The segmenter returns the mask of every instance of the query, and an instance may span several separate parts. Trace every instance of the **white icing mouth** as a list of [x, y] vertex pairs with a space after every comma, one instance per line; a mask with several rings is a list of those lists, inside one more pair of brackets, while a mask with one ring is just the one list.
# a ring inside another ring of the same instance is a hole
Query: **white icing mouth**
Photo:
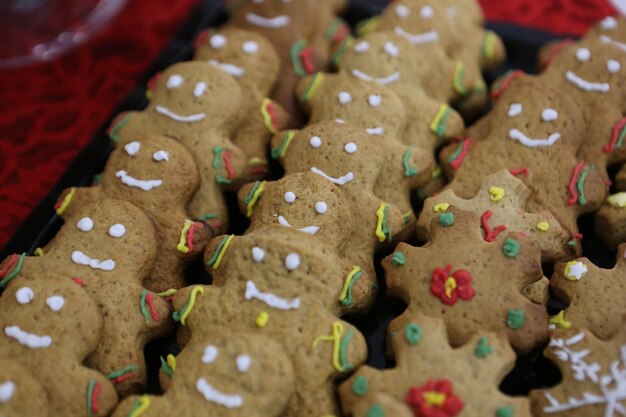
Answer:
[[386, 85], [394, 83], [400, 80], [400, 74], [399, 70], [385, 77], [374, 77], [367, 74], [357, 69], [352, 69], [352, 73], [355, 77], [365, 81], [374, 81], [382, 85]]
[[300, 299], [296, 298], [289, 300], [268, 292], [263, 292], [259, 291], [252, 280], [248, 280], [246, 286], [245, 298], [248, 300], [255, 298], [263, 302], [273, 308], [284, 310], [297, 309], [300, 307]]
[[225, 72], [235, 77], [239, 78], [245, 75], [245, 69], [236, 65], [227, 63], [223, 63], [219, 61], [215, 60], [209, 60], [208, 63], [219, 68]]
[[558, 132], [550, 135], [547, 139], [532, 139], [528, 137], [523, 133], [517, 129], [511, 129], [509, 133], [510, 138], [519, 142], [525, 146], [530, 147], [546, 147], [551, 146], [559, 140], [561, 136]]
[[[320, 228], [316, 226], [306, 226], [308, 227], [298, 228], [297, 230], [310, 234], [314, 235], [318, 232]], [[293, 226], [281, 215], [279, 215], [277, 219], [278, 223], [286, 227], [293, 228]]]
[[626, 52], [626, 44], [618, 41], [614, 40], [608, 36], [604, 35], [601, 35], [600, 38], [601, 42], [606, 43], [611, 43], [615, 46]]
[[226, 394], [221, 392], [213, 387], [207, 382], [205, 378], [199, 378], [196, 385], [197, 390], [203, 395], [206, 400], [228, 408], [237, 408], [243, 406], [243, 399], [241, 395], [233, 394]]
[[115, 267], [115, 261], [111, 259], [107, 259], [103, 261], [90, 257], [80, 251], [76, 250], [72, 252], [71, 259], [76, 264], [88, 266], [93, 269], [100, 269], [106, 271], [112, 271]]
[[325, 178], [333, 183], [337, 185], [344, 185], [353, 180], [354, 180], [354, 175], [352, 172], [348, 172], [348, 173], [338, 178], [329, 176], [323, 171], [316, 167], [312, 167], [311, 170], [312, 172], [321, 176]]
[[122, 183], [128, 186], [139, 188], [145, 191], [149, 191], [153, 189], [162, 185], [162, 180], [139, 180], [131, 176], [124, 170], [120, 170], [116, 172], [116, 177], [118, 177]]
[[384, 133], [384, 128], [382, 127], [376, 127], [374, 128], [367, 128], [366, 131], [368, 134], [373, 135], [383, 135]]
[[407, 40], [413, 44], [416, 45], [435, 42], [439, 41], [438, 32], [434, 29], [430, 31], [418, 34], [412, 34], [407, 32], [397, 25], [394, 29], [395, 34]]
[[0, 385], [0, 403], [6, 403], [10, 401], [13, 397], [15, 389], [15, 384], [11, 381], [7, 381], [1, 384]]
[[47, 348], [52, 344], [52, 340], [50, 336], [45, 335], [41, 336], [31, 333], [27, 332], [23, 330], [18, 326], [7, 326], [4, 331], [6, 336], [14, 339], [23, 345], [33, 349], [42, 348]]
[[252, 13], [247, 13], [246, 18], [247, 22], [254, 25], [267, 28], [279, 28], [287, 26], [290, 24], [290, 20], [289, 16], [285, 15], [280, 15], [273, 18], [266, 18], [262, 16]]
[[571, 71], [566, 71], [566, 79], [571, 83], [583, 90], [591, 92], [600, 92], [607, 93], [610, 89], [610, 85], [607, 83], [600, 83], [590, 82], [583, 79]]
[[157, 113], [164, 115], [176, 121], [183, 122], [195, 122], [203, 120], [205, 117], [205, 113], [194, 114], [186, 116], [182, 116], [175, 113], [163, 106], [157, 105], [156, 108]]

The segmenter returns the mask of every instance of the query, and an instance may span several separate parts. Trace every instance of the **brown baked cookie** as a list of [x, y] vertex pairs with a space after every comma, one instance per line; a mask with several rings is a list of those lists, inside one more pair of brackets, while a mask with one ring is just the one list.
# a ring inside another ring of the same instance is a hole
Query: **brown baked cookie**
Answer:
[[[480, 331], [461, 347], [454, 348], [450, 346], [444, 321], [419, 314], [409, 316], [402, 316], [391, 323], [388, 330], [388, 338], [396, 360], [396, 366], [391, 369], [379, 370], [366, 366], [359, 368], [357, 372], [339, 386], [339, 393], [344, 413], [349, 416], [397, 416], [389, 405], [415, 416], [439, 416], [443, 417], [462, 416], [530, 416], [529, 404], [527, 398], [515, 398], [504, 395], [497, 388], [514, 365], [516, 357], [509, 345], [506, 336]], [[367, 414], [355, 410], [363, 401], [370, 407]], [[394, 399], [395, 403], [375, 401], [376, 395]]]
[[216, 67], [197, 61], [177, 63], [168, 68], [160, 75], [152, 92], [150, 102], [145, 110], [121, 115], [113, 123], [110, 134], [115, 141], [131, 141], [139, 135], [161, 135], [175, 138], [190, 150], [200, 171], [200, 186], [189, 206], [189, 211], [194, 218], [207, 222], [221, 231], [226, 230], [228, 222], [227, 211], [222, 191], [226, 189], [235, 190], [244, 183], [249, 182], [251, 176], [248, 156], [231, 141], [245, 115], [242, 111], [242, 93], [238, 84], [232, 77]]
[[241, 87], [243, 112], [246, 116], [232, 140], [233, 144], [239, 147], [251, 158], [249, 162], [252, 167], [257, 167], [260, 174], [264, 173], [267, 163], [268, 144], [273, 134], [288, 127], [287, 122], [289, 116], [281, 106], [268, 98], [279, 78], [280, 59], [272, 44], [260, 33], [234, 28], [223, 28], [218, 30], [210, 29], [201, 33], [196, 41], [195, 60], [206, 62], [223, 70], [234, 77]]
[[[45, 392], [49, 417], [75, 417], [108, 416], [117, 403], [117, 395], [111, 382], [103, 375], [84, 366], [84, 361], [96, 348], [101, 338], [103, 327], [103, 317], [96, 304], [80, 286], [63, 276], [42, 273], [34, 274], [28, 273], [10, 282], [0, 299], [0, 357], [14, 360], [34, 375]], [[13, 390], [4, 386], [2, 397], [10, 391], [18, 398], [24, 398], [35, 407], [41, 407], [42, 398], [35, 385], [32, 393], [22, 393], [16, 385]]]
[[157, 233], [158, 253], [152, 271], [144, 281], [144, 286], [152, 291], [162, 292], [172, 288], [181, 288], [184, 284], [183, 274], [185, 265], [202, 253], [213, 233], [204, 223], [190, 220], [187, 211], [187, 207], [200, 181], [197, 167], [189, 150], [175, 140], [160, 136], [138, 135], [129, 142], [120, 142], [118, 147], [112, 152], [101, 176], [99, 185], [87, 188], [73, 187], [64, 191], [59, 199], [57, 214], [67, 218], [84, 209], [85, 205], [109, 199], [126, 200], [144, 210], [155, 224]]
[[626, 393], [624, 389], [624, 378], [626, 343], [626, 333], [622, 324], [618, 333], [610, 341], [600, 341], [586, 329], [573, 328], [556, 332], [552, 336], [549, 346], [545, 351], [546, 356], [559, 368], [562, 374], [562, 380], [559, 385], [547, 389], [532, 391], [530, 397], [533, 415], [537, 417], [557, 416], [578, 417], [613, 416], [623, 415], [626, 404]]
[[626, 241], [626, 192], [618, 192], [609, 196], [602, 206], [595, 214], [595, 219], [594, 224], [596, 233], [605, 246], [613, 250], [620, 244]]
[[101, 202], [86, 205], [66, 218], [66, 222], [55, 237], [43, 250], [43, 255], [31, 257], [13, 255], [0, 264], [0, 283], [20, 275], [37, 276], [49, 273], [55, 273], [83, 287], [86, 293], [94, 299], [105, 318], [103, 332], [95, 351], [89, 351], [88, 364], [109, 377], [121, 396], [143, 390], [147, 382], [146, 366], [144, 358], [144, 346], [149, 341], [169, 333], [173, 326], [168, 303], [156, 294], [145, 289], [142, 283], [149, 275], [157, 255], [157, 237], [151, 220], [143, 211], [130, 203], [118, 200], [105, 200]]
[[[175, 317], [191, 331], [191, 343], [206, 339], [209, 335], [231, 332], [246, 332], [264, 335], [280, 344], [296, 369], [295, 394], [290, 401], [285, 416], [318, 416], [338, 413], [333, 386], [333, 380], [366, 361], [366, 341], [356, 328], [336, 317], [341, 308], [339, 300], [349, 272], [333, 254], [330, 248], [317, 239], [292, 229], [273, 226], [238, 237], [230, 236], [218, 237], [208, 246], [205, 258], [216, 285], [186, 287], [174, 296]], [[353, 287], [353, 297], [358, 297]]]
[[164, 416], [195, 417], [200, 413], [207, 416], [272, 417], [281, 417], [294, 391], [294, 373], [292, 365], [279, 344], [262, 336], [243, 333], [227, 333], [223, 335], [212, 335], [204, 339], [199, 338], [188, 345], [176, 358], [176, 368], [169, 388], [163, 396], [146, 395], [129, 397], [118, 406], [112, 417], [160, 417]]
[[4, 417], [30, 417], [34, 416], [43, 417], [49, 417], [48, 408], [49, 410], [48, 400], [44, 389], [34, 374], [14, 360], [7, 357], [0, 359], [0, 415]]
[[543, 343], [548, 337], [548, 316], [544, 306], [535, 304], [524, 297], [521, 290], [543, 278], [539, 245], [517, 233], [508, 234], [505, 239], [495, 242], [485, 242], [480, 225], [479, 216], [473, 213], [450, 208], [431, 223], [431, 242], [423, 247], [414, 247], [401, 242], [393, 254], [383, 260], [388, 292], [392, 296], [401, 298], [409, 306], [401, 317], [409, 317], [418, 312], [445, 320], [451, 344], [456, 347], [467, 343], [478, 330], [505, 332], [513, 348], [518, 352], [527, 352]]

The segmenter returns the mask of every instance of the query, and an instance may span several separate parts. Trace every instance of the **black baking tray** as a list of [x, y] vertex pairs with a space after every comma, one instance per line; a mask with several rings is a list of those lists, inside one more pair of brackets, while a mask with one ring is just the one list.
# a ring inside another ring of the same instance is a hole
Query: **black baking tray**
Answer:
[[[206, 27], [221, 25], [226, 18], [222, 1], [204, 0], [197, 5], [175, 35], [145, 73], [138, 79], [135, 87], [112, 113], [106, 124], [101, 127], [87, 146], [73, 162], [56, 185], [31, 213], [0, 253], [0, 260], [11, 254], [25, 252], [31, 256], [37, 247], [43, 246], [56, 234], [63, 221], [54, 213], [53, 206], [62, 190], [74, 186], [88, 186], [95, 175], [101, 171], [112, 149], [110, 141], [105, 131], [114, 116], [124, 111], [141, 109], [147, 104], [146, 93], [146, 82], [157, 72], [176, 62], [191, 58], [193, 41], [198, 33]], [[377, 274], [381, 289], [374, 307], [367, 315], [344, 318], [356, 325], [366, 337], [369, 350], [368, 364], [378, 368], [392, 367], [394, 362], [385, 357], [385, 330], [389, 322], [407, 307], [400, 301], [386, 297], [383, 271], [379, 268]], [[543, 32], [507, 24], [488, 24], [489, 28], [501, 36], [507, 48], [508, 60], [506, 64], [484, 75], [489, 83], [508, 70], [514, 68], [535, 74], [537, 53], [542, 44], [560, 37]], [[511, 395], [525, 395], [531, 389], [551, 386], [559, 382], [561, 373], [541, 355], [542, 348], [519, 357], [515, 368], [503, 382], [500, 389]], [[612, 267], [615, 253], [602, 248], [593, 231], [593, 216], [587, 216], [580, 219], [581, 231], [584, 235], [583, 253], [595, 263], [603, 267]], [[148, 391], [154, 393], [159, 393], [157, 373], [160, 365], [160, 356], [170, 353], [179, 353], [173, 336], [151, 342], [146, 349], [146, 356], [150, 370]], [[343, 17], [353, 26], [358, 22], [380, 12], [387, 2], [383, 0], [354, 0]], [[243, 234], [249, 222], [238, 211], [234, 195], [230, 194], [227, 199], [232, 217], [229, 233]], [[189, 283], [210, 283], [210, 278], [200, 262], [190, 267], [187, 273]], [[564, 306], [552, 300], [549, 306], [550, 313], [554, 313]], [[544, 267], [544, 274], [549, 277], [552, 273], [550, 264]], [[388, 253], [379, 253], [377, 257], [377, 266], [382, 257]]]

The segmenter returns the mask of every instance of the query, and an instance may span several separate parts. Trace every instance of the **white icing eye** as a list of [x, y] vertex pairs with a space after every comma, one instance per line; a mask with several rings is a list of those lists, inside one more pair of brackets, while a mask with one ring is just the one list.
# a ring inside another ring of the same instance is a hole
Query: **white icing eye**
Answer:
[[46, 303], [49, 308], [53, 311], [55, 312], [59, 312], [63, 307], [65, 302], [64, 298], [61, 296], [55, 295], [46, 299]]
[[257, 42], [253, 41], [247, 41], [243, 43], [242, 48], [243, 52], [247, 54], [255, 54], [259, 51], [259, 46]]
[[547, 122], [557, 120], [558, 116], [558, 112], [555, 110], [551, 108], [547, 108], [542, 111], [542, 119]]
[[216, 346], [212, 345], [208, 345], [205, 349], [202, 357], [202, 361], [204, 364], [208, 364], [213, 363], [216, 359], [218, 355], [218, 349]]
[[168, 79], [166, 86], [169, 89], [177, 88], [181, 86], [183, 83], [183, 77], [177, 74], [172, 74]]
[[605, 30], [612, 30], [616, 29], [618, 25], [617, 21], [613, 16], [609, 16], [602, 20], [600, 24], [601, 28]]
[[16, 294], [15, 294], [17, 302], [20, 304], [29, 304], [34, 298], [34, 293], [32, 289], [28, 287], [21, 287], [21, 288], [17, 290]]
[[340, 124], [344, 124], [347, 122], [343, 119], [337, 118], [336, 120], [335, 118], [335, 122]]
[[159, 150], [153, 153], [153, 159], [158, 162], [161, 161], [169, 161], [169, 154], [167, 151], [163, 150]]
[[344, 147], [344, 149], [347, 153], [352, 154], [356, 152], [358, 148], [356, 144], [353, 142], [348, 142]]
[[615, 60], [612, 59], [607, 62], [607, 69], [609, 73], [614, 74], [618, 73], [621, 69], [621, 64], [616, 60]]
[[350, 103], [352, 100], [352, 96], [347, 92], [343, 91], [338, 94], [338, 98], [339, 102], [343, 105]]
[[194, 88], [194, 92], [193, 93], [195, 97], [201, 97], [204, 93], [206, 91], [207, 85], [205, 82], [198, 82]]
[[289, 253], [285, 259], [285, 267], [289, 270], [293, 270], [297, 269], [300, 265], [300, 258], [298, 254], [296, 253]]
[[129, 143], [124, 146], [124, 149], [128, 155], [133, 156], [137, 154], [140, 150], [141, 146], [140, 142], [136, 141], [134, 141]]
[[87, 232], [92, 230], [94, 225], [93, 221], [91, 218], [87, 217], [82, 217], [77, 223], [77, 228], [84, 232]]
[[220, 34], [216, 34], [211, 37], [210, 42], [211, 47], [215, 49], [219, 49], [224, 47], [226, 45], [227, 41], [226, 37], [224, 35]]
[[310, 138], [309, 142], [311, 146], [315, 148], [319, 148], [320, 147], [322, 143], [321, 138], [317, 136], [314, 136]]
[[118, 238], [124, 236], [126, 232], [126, 229], [124, 225], [120, 224], [115, 224], [109, 228], [109, 235], [113, 237]]
[[399, 48], [393, 43], [389, 41], [385, 43], [384, 48], [385, 52], [394, 57], [400, 56], [399, 55]]
[[14, 382], [12, 381], [7, 381], [3, 383], [0, 383], [0, 403], [6, 403], [12, 400], [15, 390], [16, 387]]
[[509, 117], [513, 117], [517, 116], [522, 113], [523, 109], [522, 104], [518, 103], [514, 103], [510, 105], [508, 113]]
[[367, 51], [368, 51], [370, 46], [368, 42], [364, 41], [360, 41], [355, 45], [354, 50], [358, 53], [363, 53]]
[[327, 203], [322, 201], [320, 201], [315, 203], [315, 211], [319, 214], [324, 214], [327, 212], [328, 208]]
[[405, 18], [409, 16], [410, 14], [410, 9], [406, 6], [401, 4], [397, 6], [395, 10], [396, 15], [400, 18]]
[[237, 367], [240, 372], [244, 373], [248, 371], [251, 365], [251, 359], [249, 355], [248, 355], [242, 354], [244, 355], [239, 355], [236, 359], [236, 361]]
[[585, 48], [579, 48], [576, 52], [576, 57], [579, 61], [584, 62], [585, 62], [589, 61], [590, 57], [590, 53], [589, 49]]
[[265, 256], [265, 251], [256, 245], [255, 247], [253, 247], [251, 251], [253, 260], [258, 263], [263, 261], [263, 260]]
[[368, 98], [368, 102], [371, 107], [377, 107], [381, 105], [382, 100], [381, 96], [376, 94], [377, 95], [370, 95]]
[[425, 20], [428, 20], [434, 17], [434, 11], [432, 7], [427, 5], [426, 5], [421, 8], [420, 13], [421, 18]]
[[283, 197], [285, 202], [289, 204], [295, 202], [296, 198], [296, 197], [295, 193], [289, 191], [285, 193]]

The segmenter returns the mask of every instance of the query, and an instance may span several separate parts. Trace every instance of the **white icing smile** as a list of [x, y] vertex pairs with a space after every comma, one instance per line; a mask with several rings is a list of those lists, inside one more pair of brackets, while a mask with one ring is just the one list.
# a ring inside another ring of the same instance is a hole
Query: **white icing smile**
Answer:
[[31, 333], [27, 332], [23, 330], [18, 326], [7, 326], [4, 331], [5, 335], [10, 338], [14, 339], [23, 345], [33, 349], [42, 348], [47, 348], [52, 344], [52, 340], [50, 336], [45, 335], [41, 336]]
[[228, 408], [237, 408], [243, 406], [243, 399], [241, 395], [233, 394], [226, 394], [221, 392], [213, 387], [207, 382], [205, 378], [199, 378], [196, 385], [197, 390], [203, 395], [206, 400]]
[[367, 128], [366, 131], [368, 134], [373, 135], [383, 135], [384, 133], [384, 128], [382, 127], [376, 127], [374, 128]]
[[624, 51], [626, 51], [626, 44], [618, 41], [614, 40], [608, 36], [604, 35], [601, 35], [600, 38], [601, 42], [606, 43], [610, 43]]
[[186, 116], [182, 116], [175, 113], [171, 111], [165, 107], [157, 104], [156, 109], [157, 113], [159, 113], [179, 122], [188, 122], [188, 123], [200, 121], [204, 119], [206, 115], [204, 113], [194, 114]]
[[407, 32], [400, 27], [396, 26], [394, 29], [395, 34], [407, 40], [413, 44], [416, 45], [435, 42], [439, 41], [438, 32], [434, 29], [430, 31], [418, 34], [412, 34]]
[[374, 81], [382, 85], [386, 85], [394, 83], [400, 80], [401, 73], [397, 71], [385, 77], [374, 77], [361, 71], [357, 69], [352, 69], [352, 73], [355, 77], [365, 81]]
[[208, 63], [219, 68], [225, 72], [235, 77], [239, 78], [245, 75], [245, 69], [236, 65], [227, 63], [223, 63], [219, 61], [211, 59]]
[[252, 13], [247, 13], [246, 18], [247, 22], [253, 25], [268, 28], [279, 28], [287, 26], [290, 24], [290, 20], [289, 16], [285, 15], [280, 15], [273, 18], [268, 18]]
[[131, 176], [124, 170], [120, 170], [116, 172], [116, 177], [118, 177], [122, 183], [128, 186], [139, 188], [145, 191], [149, 191], [153, 189], [162, 185], [162, 180], [139, 180]]
[[566, 79], [571, 83], [575, 85], [579, 88], [586, 91], [591, 92], [600, 92], [605, 93], [610, 91], [610, 85], [607, 83], [602, 83], [590, 82], [583, 79], [571, 71], [566, 71]]
[[311, 170], [312, 172], [321, 176], [325, 178], [333, 183], [337, 185], [344, 185], [354, 180], [354, 173], [350, 172], [338, 178], [329, 176], [325, 172], [320, 169], [316, 167], [312, 167]]
[[255, 298], [263, 302], [273, 308], [284, 310], [297, 309], [300, 307], [300, 299], [296, 298], [289, 300], [268, 292], [263, 292], [259, 291], [252, 280], [247, 280], [246, 287], [245, 298], [248, 300]]
[[107, 259], [103, 261], [90, 257], [80, 251], [72, 251], [71, 260], [76, 264], [88, 266], [93, 269], [100, 269], [106, 271], [112, 271], [115, 267], [115, 261], [111, 259]]
[[[320, 228], [316, 226], [306, 226], [308, 227], [298, 228], [297, 230], [310, 234], [316, 234], [319, 230]], [[277, 219], [278, 223], [282, 225], [283, 226], [293, 228], [293, 226], [281, 215], [279, 215]]]
[[561, 136], [558, 132], [550, 135], [547, 139], [532, 139], [528, 137], [523, 133], [517, 129], [511, 129], [509, 133], [510, 138], [514, 140], [518, 141], [525, 146], [530, 147], [546, 147], [551, 146], [559, 140]]

